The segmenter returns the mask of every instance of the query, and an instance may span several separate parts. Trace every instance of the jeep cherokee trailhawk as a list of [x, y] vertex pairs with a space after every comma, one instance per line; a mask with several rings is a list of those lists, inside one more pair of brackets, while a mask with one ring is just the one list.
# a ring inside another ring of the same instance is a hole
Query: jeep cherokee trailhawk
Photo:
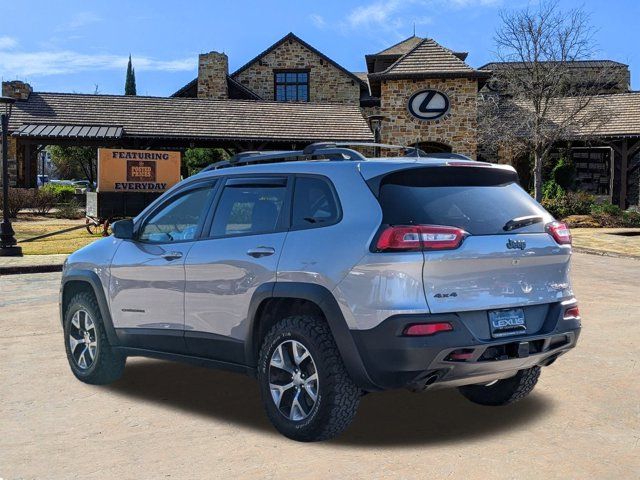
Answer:
[[576, 345], [580, 329], [580, 316], [568, 277], [572, 238], [566, 225], [556, 221], [520, 187], [513, 167], [476, 162], [457, 154], [427, 155], [415, 149], [405, 149], [401, 157], [368, 159], [343, 144], [312, 144], [303, 151], [244, 153], [214, 165], [174, 186], [134, 219], [115, 222], [112, 235], [75, 252], [64, 265], [61, 290], [61, 310], [66, 350], [72, 372], [81, 381], [99, 385], [119, 379], [129, 355], [184, 361], [256, 375], [267, 415], [280, 433], [300, 441], [329, 439], [346, 429], [355, 414], [362, 393], [398, 388], [415, 390], [455, 387], [469, 400], [484, 405], [504, 405], [522, 398], [533, 390], [542, 368]]

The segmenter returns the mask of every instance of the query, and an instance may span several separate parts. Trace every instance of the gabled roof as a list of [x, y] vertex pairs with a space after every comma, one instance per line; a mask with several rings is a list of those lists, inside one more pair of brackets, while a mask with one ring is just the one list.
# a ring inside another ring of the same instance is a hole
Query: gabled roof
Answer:
[[234, 72], [230, 74], [231, 77], [235, 77], [266, 55], [270, 53], [286, 42], [289, 41], [293, 41], [298, 43], [341, 71], [360, 84], [364, 84], [361, 79], [315, 48], [301, 39], [291, 32], [259, 54]]
[[31, 134], [67, 133], [63, 128], [77, 126], [93, 128], [95, 132], [121, 136], [122, 139], [135, 138], [158, 138], [176, 140], [197, 140], [218, 141], [233, 140], [266, 142], [365, 141], [373, 141], [373, 135], [358, 106], [353, 105], [241, 100], [217, 100], [192, 98], [75, 94], [32, 92], [28, 100], [15, 102], [10, 120], [10, 131], [35, 137]]
[[[248, 88], [227, 75], [227, 81], [229, 96], [230, 99], [238, 99], [261, 100], [262, 98], [257, 94]], [[178, 97], [197, 98], [197, 78], [196, 78], [169, 96], [172, 97]]]
[[390, 78], [428, 78], [433, 76], [442, 77], [475, 77], [484, 78], [489, 76], [491, 72], [475, 70], [464, 62], [452, 51], [440, 45], [432, 39], [423, 39], [384, 71], [370, 74], [371, 77]]

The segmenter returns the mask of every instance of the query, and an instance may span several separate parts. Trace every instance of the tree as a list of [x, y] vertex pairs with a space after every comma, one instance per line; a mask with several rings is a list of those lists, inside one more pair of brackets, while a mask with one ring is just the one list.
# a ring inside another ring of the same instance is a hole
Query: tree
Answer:
[[136, 89], [135, 70], [132, 66], [131, 54], [129, 57], [126, 75], [125, 88], [125, 95], [133, 96], [137, 95]]
[[592, 105], [595, 98], [612, 84], [613, 71], [605, 65], [594, 69], [576, 71], [573, 61], [592, 58], [594, 46], [589, 18], [582, 8], [565, 11], [559, 11], [557, 0], [543, 1], [534, 9], [501, 12], [502, 25], [495, 35], [498, 59], [502, 62], [496, 70], [489, 86], [493, 93], [483, 94], [479, 107], [480, 142], [516, 156], [526, 152], [532, 156], [535, 199], [542, 200], [543, 165], [558, 142], [576, 138], [587, 139], [609, 118], [602, 101], [597, 109]]
[[184, 155], [183, 164], [186, 167], [188, 176], [194, 175], [207, 166], [215, 162], [227, 159], [228, 157], [224, 150], [217, 148], [218, 149], [206, 148], [192, 148], [186, 150]]
[[93, 147], [59, 146], [50, 146], [49, 151], [58, 176], [61, 178], [72, 179], [84, 179], [88, 180], [92, 183], [96, 180], [97, 174], [96, 169], [97, 149]]

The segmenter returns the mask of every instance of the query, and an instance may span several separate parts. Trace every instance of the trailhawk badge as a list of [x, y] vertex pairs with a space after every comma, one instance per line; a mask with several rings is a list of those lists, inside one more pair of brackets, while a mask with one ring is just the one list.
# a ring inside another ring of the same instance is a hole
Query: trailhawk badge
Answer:
[[408, 105], [409, 112], [415, 117], [421, 120], [435, 120], [440, 118], [448, 112], [450, 107], [450, 103], [449, 99], [444, 93], [434, 90], [423, 90], [413, 94], [409, 100]]

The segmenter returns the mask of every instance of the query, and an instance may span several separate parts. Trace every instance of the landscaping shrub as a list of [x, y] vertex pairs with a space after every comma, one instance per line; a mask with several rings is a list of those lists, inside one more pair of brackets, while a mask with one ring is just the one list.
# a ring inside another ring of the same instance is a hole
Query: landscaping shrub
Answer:
[[81, 218], [83, 214], [80, 203], [76, 199], [72, 199], [70, 202], [57, 205], [57, 210], [55, 213], [56, 218], [72, 219], [76, 219]]
[[552, 177], [555, 183], [561, 187], [565, 191], [570, 189], [574, 184], [576, 171], [575, 166], [571, 160], [563, 157], [561, 157], [556, 165], [552, 171]]
[[49, 213], [52, 208], [56, 205], [57, 201], [57, 197], [51, 189], [42, 188], [35, 191], [33, 195], [32, 207], [37, 214], [41, 215], [45, 215]]
[[542, 202], [542, 206], [556, 218], [561, 219], [574, 215], [587, 215], [591, 213], [595, 205], [596, 200], [594, 196], [584, 192], [567, 192], [556, 196], [543, 198]]
[[71, 201], [74, 197], [75, 191], [75, 187], [69, 185], [65, 185], [53, 184], [49, 183], [40, 189], [45, 191], [50, 192], [54, 195], [56, 199], [56, 203], [67, 203]]
[[[19, 212], [27, 208], [31, 208], [33, 203], [33, 197], [34, 195], [32, 190], [23, 188], [9, 188], [8, 211], [10, 218], [16, 218]], [[0, 211], [2, 208], [3, 202], [2, 193], [0, 190]]]

